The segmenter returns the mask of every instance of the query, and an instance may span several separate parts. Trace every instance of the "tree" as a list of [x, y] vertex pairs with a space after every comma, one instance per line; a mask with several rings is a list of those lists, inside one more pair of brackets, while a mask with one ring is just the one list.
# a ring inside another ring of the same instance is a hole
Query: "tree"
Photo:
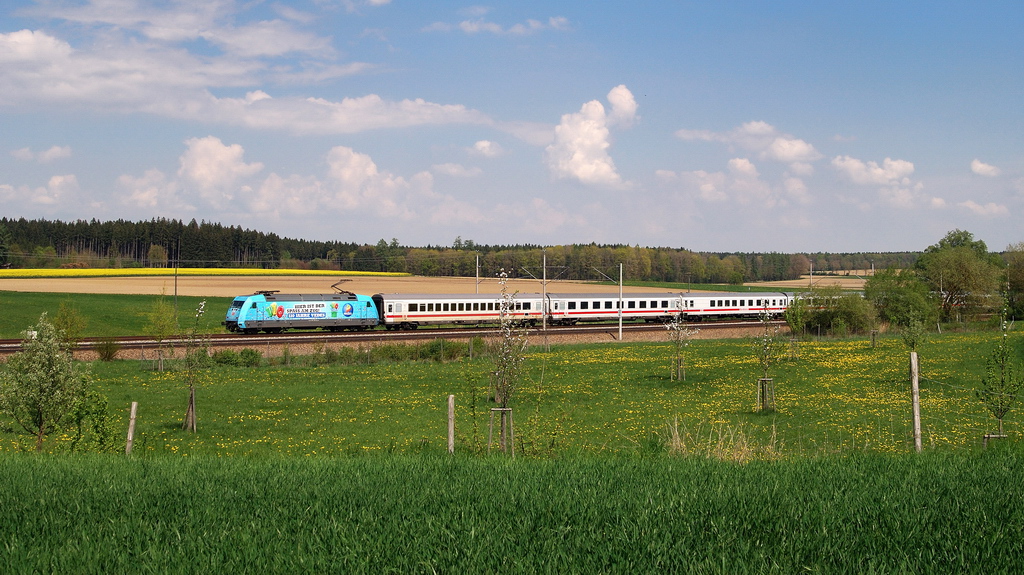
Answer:
[[[499, 311], [499, 330], [495, 353], [495, 388], [496, 400], [501, 408], [506, 410], [518, 386], [523, 370], [528, 342], [527, 334], [514, 315], [515, 305], [515, 293], [509, 293], [507, 285], [508, 274], [503, 268], [499, 274], [499, 283], [501, 287], [501, 299]], [[503, 450], [507, 449], [506, 434], [510, 431], [506, 423], [512, 420], [506, 417], [507, 411], [501, 411], [499, 440]]]
[[794, 297], [784, 312], [784, 317], [791, 332], [796, 337], [801, 336], [805, 333], [809, 311], [808, 300], [800, 295]]
[[147, 254], [147, 259], [150, 267], [167, 267], [168, 257], [167, 251], [162, 245], [152, 244], [149, 248]]
[[208, 348], [207, 343], [199, 332], [199, 323], [205, 311], [206, 300], [202, 300], [197, 308], [194, 321], [189, 331], [185, 336], [185, 356], [183, 370], [186, 382], [189, 388], [189, 398], [186, 413], [181, 427], [187, 431], [196, 432], [197, 428], [197, 420], [195, 408], [195, 391], [201, 375], [202, 369], [209, 363]]
[[77, 345], [87, 325], [87, 320], [71, 302], [64, 301], [59, 304], [59, 308], [57, 313], [54, 317], [53, 324], [57, 331], [59, 336], [72, 348]]
[[865, 282], [864, 295], [874, 306], [880, 319], [896, 327], [907, 327], [913, 319], [930, 324], [935, 318], [938, 305], [930, 298], [928, 285], [923, 281], [915, 270], [909, 269], [900, 270], [891, 267], [874, 275]]
[[1008, 246], [1004, 255], [1007, 264], [1006, 273], [1007, 303], [1009, 307], [1010, 317], [1016, 319], [1024, 319], [1024, 242], [1019, 242]]
[[[154, 339], [157, 345], [157, 367], [159, 371], [163, 371], [165, 346], [164, 342], [172, 337], [177, 331], [177, 324], [173, 306], [166, 301], [164, 294], [161, 294], [160, 298], [155, 302], [149, 314], [148, 321], [144, 328], [145, 334]], [[171, 356], [174, 348], [170, 346]]]
[[680, 380], [685, 381], [685, 349], [689, 344], [691, 338], [699, 333], [699, 329], [688, 327], [681, 313], [675, 315], [671, 321], [666, 324], [666, 328], [668, 329], [674, 353], [673, 363], [670, 375], [670, 380]]
[[990, 297], [996, 290], [998, 277], [1002, 261], [994, 254], [989, 254], [983, 241], [975, 240], [970, 232], [954, 229], [936, 244], [928, 247], [919, 259], [916, 266], [928, 281], [931, 290], [939, 294], [941, 315], [945, 319], [959, 319], [962, 315], [969, 314], [987, 305]]
[[517, 388], [522, 373], [526, 350], [528, 346], [528, 336], [514, 315], [515, 305], [515, 294], [508, 291], [507, 284], [508, 274], [503, 268], [499, 274], [499, 284], [501, 288], [501, 298], [499, 316], [499, 326], [498, 349], [495, 355], [496, 367], [496, 394], [500, 407], [507, 407]]
[[25, 333], [22, 351], [13, 355], [9, 360], [6, 368], [0, 375], [0, 411], [10, 416], [24, 432], [36, 438], [35, 447], [37, 452], [42, 451], [45, 436], [58, 429], [62, 422], [70, 418], [84, 398], [90, 378], [88, 371], [78, 366], [74, 361], [68, 345], [44, 313], [35, 327]]
[[753, 339], [753, 351], [762, 371], [763, 377], [759, 379], [758, 398], [758, 411], [774, 411], [775, 407], [774, 400], [774, 383], [770, 375], [771, 368], [781, 360], [785, 351], [784, 343], [779, 336], [779, 328], [772, 323], [771, 315], [766, 312], [761, 314], [760, 318], [763, 328], [762, 334]]
[[1005, 312], [1001, 315], [1001, 335], [999, 343], [987, 361], [985, 374], [981, 380], [981, 387], [976, 391], [976, 395], [998, 421], [998, 434], [1003, 436], [1003, 419], [1011, 408], [1021, 390], [1024, 385], [1024, 374], [1013, 360], [1012, 353], [1008, 340], [1008, 333]]
[[11, 262], [10, 256], [12, 240], [11, 234], [7, 227], [0, 223], [0, 268], [10, 266]]

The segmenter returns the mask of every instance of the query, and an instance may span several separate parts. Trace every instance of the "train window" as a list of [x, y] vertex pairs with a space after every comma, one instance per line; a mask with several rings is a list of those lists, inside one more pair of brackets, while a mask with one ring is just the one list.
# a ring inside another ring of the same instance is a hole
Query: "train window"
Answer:
[[656, 300], [652, 300], [650, 303], [650, 307], [653, 309], [659, 307], [657, 306], [657, 302]]
[[572, 301], [568, 302], [568, 309], [571, 310], [575, 310], [576, 308], [576, 302]]
[[661, 307], [663, 308], [667, 308], [668, 306], [668, 301], [664, 300], [661, 303]]
[[557, 301], [553, 303], [553, 309], [556, 310], [556, 311], [560, 309], [559, 306], [559, 301], [558, 303]]
[[253, 302], [251, 306], [251, 309], [257, 309], [257, 303], [255, 302]]
[[746, 300], [740, 300], [739, 305], [742, 307], [746, 305]]
[[450, 304], [448, 303], [443, 303], [442, 306], [442, 311], [446, 311], [444, 312], [450, 311]]
[[581, 302], [580, 303], [580, 309], [585, 310], [585, 309], [589, 309], [589, 302], [585, 301]]
[[532, 309], [532, 305], [531, 302], [523, 302], [522, 307], [525, 310], [530, 310]]
[[775, 299], [772, 300], [772, 304], [773, 306], [777, 305]]
[[715, 300], [710, 300], [710, 306], [708, 307], [715, 307]]
[[487, 307], [488, 311], [494, 311], [495, 309], [495, 303], [493, 302], [488, 302]]
[[646, 309], [647, 305], [647, 301], [642, 300], [639, 302], [640, 306], [638, 306], [642, 309]]
[[465, 311], [464, 305], [466, 304], [460, 302], [460, 303], [457, 304], [457, 311]]
[[387, 308], [387, 312], [390, 313], [394, 311], [393, 308], [393, 304], [388, 304]]
[[604, 302], [604, 309], [612, 309], [613, 307], [613, 302], [609, 300]]
[[630, 308], [636, 308], [635, 301], [628, 301], [627, 303], [627, 307]]
[[514, 310], [519, 311], [522, 309], [522, 304], [519, 302], [515, 302], [514, 309]]

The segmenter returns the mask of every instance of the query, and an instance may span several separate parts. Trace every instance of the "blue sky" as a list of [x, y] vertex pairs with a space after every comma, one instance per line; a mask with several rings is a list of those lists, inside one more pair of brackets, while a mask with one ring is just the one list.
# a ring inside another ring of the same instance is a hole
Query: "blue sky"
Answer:
[[1024, 240], [1024, 37], [1020, 2], [517, 2], [482, 4], [389, 0], [14, 0], [0, 4], [0, 212], [8, 217], [65, 219], [202, 219], [310, 239], [368, 242], [394, 238], [407, 245], [449, 245], [457, 236], [488, 244], [620, 243], [714, 251], [894, 251], [923, 249], [954, 228], [970, 230], [994, 251]]

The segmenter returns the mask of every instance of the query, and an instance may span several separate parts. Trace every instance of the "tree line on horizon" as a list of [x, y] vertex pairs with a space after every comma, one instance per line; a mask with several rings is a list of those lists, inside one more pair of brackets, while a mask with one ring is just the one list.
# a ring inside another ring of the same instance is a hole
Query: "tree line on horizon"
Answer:
[[503, 268], [514, 277], [541, 277], [545, 255], [548, 279], [616, 279], [620, 262], [626, 280], [683, 283], [733, 283], [796, 279], [805, 274], [860, 275], [872, 269], [907, 268], [915, 264], [920, 252], [855, 253], [699, 252], [683, 248], [590, 244], [544, 246], [527, 244], [487, 245], [457, 237], [450, 246], [404, 246], [394, 237], [390, 242], [383, 239], [372, 245], [354, 242], [309, 240], [281, 237], [276, 234], [204, 221], [157, 218], [146, 221], [53, 220], [0, 218], [0, 265], [38, 268], [71, 267], [243, 267], [398, 272], [427, 276], [475, 276], [478, 263], [480, 277], [492, 277]]

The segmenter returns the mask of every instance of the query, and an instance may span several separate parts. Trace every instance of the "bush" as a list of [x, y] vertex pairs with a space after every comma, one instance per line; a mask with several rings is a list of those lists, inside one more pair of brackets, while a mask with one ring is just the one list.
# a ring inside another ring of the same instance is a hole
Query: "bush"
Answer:
[[239, 361], [242, 366], [254, 368], [256, 367], [260, 367], [262, 363], [262, 354], [257, 350], [250, 348], [244, 348], [239, 354]]
[[117, 355], [121, 349], [121, 346], [115, 338], [104, 338], [96, 344], [95, 348], [100, 360], [106, 362], [110, 362], [116, 359]]
[[242, 361], [238, 353], [232, 350], [224, 350], [214, 353], [212, 358], [214, 363], [218, 365], [238, 366], [242, 366]]

